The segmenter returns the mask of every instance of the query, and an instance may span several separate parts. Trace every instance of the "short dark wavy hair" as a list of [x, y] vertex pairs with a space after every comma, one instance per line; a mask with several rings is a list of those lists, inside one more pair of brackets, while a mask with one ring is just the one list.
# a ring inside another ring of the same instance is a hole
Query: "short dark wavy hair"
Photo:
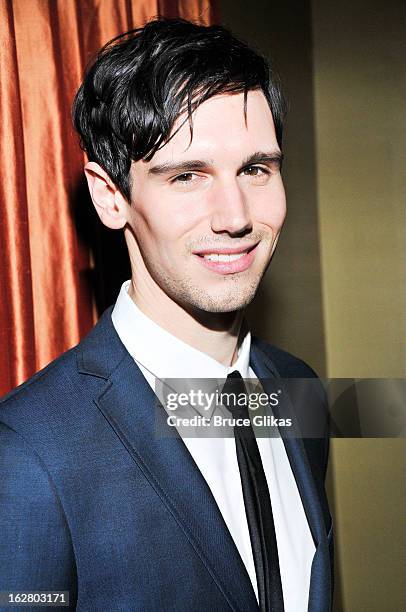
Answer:
[[219, 93], [244, 93], [244, 112], [246, 117], [247, 91], [257, 89], [263, 91], [273, 116], [278, 144], [282, 148], [282, 138], [285, 104], [278, 79], [264, 58], [222, 26], [203, 26], [181, 19], [157, 19], [149, 22], [142, 28], [129, 31], [113, 39], [104, 46], [88, 69], [74, 100], [73, 115], [74, 126], [80, 135], [82, 148], [86, 151], [90, 161], [96, 161], [108, 174], [116, 186], [129, 201], [131, 192], [129, 174], [132, 161], [150, 160], [157, 150], [167, 142], [176, 119], [184, 112], [193, 137], [192, 112], [203, 102]]

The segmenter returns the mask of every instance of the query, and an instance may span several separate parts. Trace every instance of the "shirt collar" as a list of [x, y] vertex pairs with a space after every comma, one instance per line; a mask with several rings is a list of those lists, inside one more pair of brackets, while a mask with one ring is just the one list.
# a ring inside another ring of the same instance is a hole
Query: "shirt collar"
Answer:
[[226, 378], [230, 372], [238, 370], [243, 378], [249, 378], [249, 364], [251, 340], [251, 335], [248, 330], [239, 348], [236, 362], [231, 366], [226, 366], [205, 353], [196, 349], [173, 335], [157, 324], [140, 310], [128, 294], [128, 290], [131, 280], [123, 283], [111, 316], [115, 328], [122, 342], [132, 357], [149, 372], [160, 379], [169, 378]]

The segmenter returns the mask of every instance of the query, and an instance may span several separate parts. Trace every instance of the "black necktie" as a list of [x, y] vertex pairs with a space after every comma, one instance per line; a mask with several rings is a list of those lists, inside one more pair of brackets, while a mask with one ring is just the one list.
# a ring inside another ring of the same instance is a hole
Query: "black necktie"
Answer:
[[[234, 429], [237, 457], [241, 480], [246, 514], [250, 536], [256, 573], [260, 608], [261, 612], [284, 612], [283, 597], [278, 554], [274, 523], [268, 486], [254, 432], [251, 425], [236, 425]], [[249, 419], [249, 413], [247, 405], [239, 405], [234, 399], [242, 398], [241, 394], [248, 395], [242, 378], [238, 370], [229, 374], [222, 392], [230, 394], [227, 406], [235, 418]]]

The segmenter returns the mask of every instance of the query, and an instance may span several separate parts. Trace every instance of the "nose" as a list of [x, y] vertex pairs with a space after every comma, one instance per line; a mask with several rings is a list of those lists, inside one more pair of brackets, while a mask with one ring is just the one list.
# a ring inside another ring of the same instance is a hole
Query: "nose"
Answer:
[[214, 208], [211, 219], [211, 228], [214, 233], [227, 233], [230, 235], [242, 235], [252, 230], [252, 222], [248, 205], [245, 194], [242, 191], [236, 180], [231, 180], [226, 182], [224, 181], [218, 185], [214, 195], [213, 208]]

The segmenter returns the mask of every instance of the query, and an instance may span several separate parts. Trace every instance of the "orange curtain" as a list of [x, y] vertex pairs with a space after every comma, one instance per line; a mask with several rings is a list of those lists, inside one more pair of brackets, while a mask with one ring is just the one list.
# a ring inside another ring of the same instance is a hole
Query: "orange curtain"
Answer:
[[115, 300], [115, 291], [128, 272], [120, 240], [95, 224], [84, 187], [82, 170], [84, 159], [70, 121], [70, 106], [86, 65], [99, 47], [121, 32], [142, 25], [153, 16], [182, 17], [208, 24], [217, 20], [217, 7], [213, 0], [0, 0], [1, 47], [0, 52], [0, 145], [1, 167], [0, 194], [0, 395], [17, 385], [81, 339], [94, 324], [100, 311]]

